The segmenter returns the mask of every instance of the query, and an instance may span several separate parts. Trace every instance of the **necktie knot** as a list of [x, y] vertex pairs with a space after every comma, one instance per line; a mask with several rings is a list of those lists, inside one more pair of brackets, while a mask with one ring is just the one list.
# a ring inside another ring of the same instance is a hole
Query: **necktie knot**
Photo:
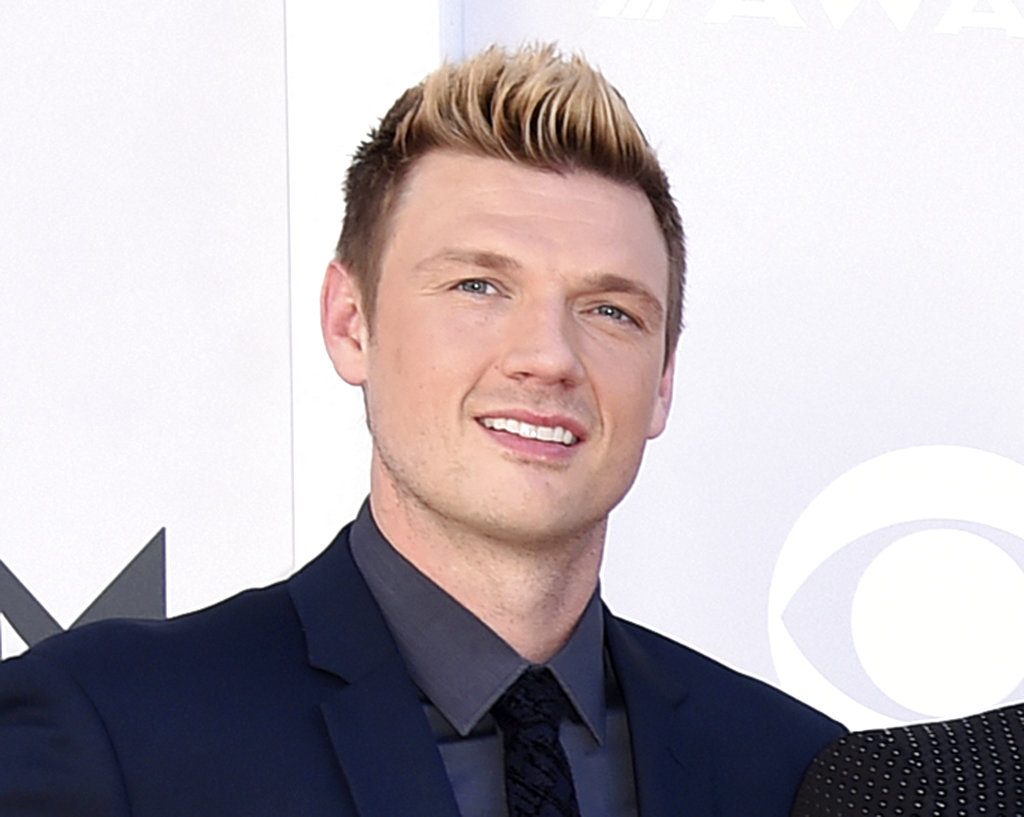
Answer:
[[508, 812], [510, 817], [579, 817], [579, 811], [569, 763], [558, 737], [559, 723], [568, 710], [568, 700], [554, 675], [546, 667], [527, 670], [494, 705], [491, 711], [502, 732], [504, 750]]
[[567, 701], [563, 690], [550, 670], [546, 668], [532, 668], [524, 672], [502, 697], [493, 705], [492, 712], [504, 732], [519, 728], [549, 726], [557, 732], [558, 726], [562, 718], [567, 712]]

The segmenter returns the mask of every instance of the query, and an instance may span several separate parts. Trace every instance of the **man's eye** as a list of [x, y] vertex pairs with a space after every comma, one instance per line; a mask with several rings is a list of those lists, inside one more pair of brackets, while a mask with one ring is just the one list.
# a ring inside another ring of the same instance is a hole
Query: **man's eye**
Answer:
[[607, 317], [617, 322], [630, 323], [636, 324], [636, 320], [630, 315], [618, 307], [608, 304], [603, 304], [595, 308], [595, 313], [604, 317]]
[[458, 283], [456, 287], [460, 291], [480, 295], [488, 295], [496, 293], [496, 289], [492, 283], [479, 279], [468, 279]]

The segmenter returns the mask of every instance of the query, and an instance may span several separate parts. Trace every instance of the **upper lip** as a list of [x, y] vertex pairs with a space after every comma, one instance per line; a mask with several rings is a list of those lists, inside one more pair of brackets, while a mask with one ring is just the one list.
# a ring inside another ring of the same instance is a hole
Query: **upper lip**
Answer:
[[528, 410], [514, 409], [500, 409], [486, 412], [476, 415], [477, 420], [503, 418], [512, 419], [538, 426], [556, 427], [560, 426], [573, 434], [577, 441], [584, 441], [587, 437], [586, 426], [578, 420], [568, 416], [539, 414]]

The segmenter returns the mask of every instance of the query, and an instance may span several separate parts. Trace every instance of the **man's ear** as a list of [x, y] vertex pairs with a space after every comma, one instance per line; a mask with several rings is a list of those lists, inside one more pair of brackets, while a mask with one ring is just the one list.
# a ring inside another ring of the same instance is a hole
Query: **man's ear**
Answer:
[[665, 366], [658, 385], [658, 389], [647, 434], [647, 439], [652, 439], [660, 435], [665, 429], [672, 401], [675, 359], [675, 352], [673, 351]]
[[368, 323], [363, 311], [361, 295], [358, 282], [346, 266], [334, 259], [327, 267], [321, 293], [321, 325], [326, 348], [336, 371], [348, 384], [361, 385], [366, 381], [366, 360], [368, 340]]

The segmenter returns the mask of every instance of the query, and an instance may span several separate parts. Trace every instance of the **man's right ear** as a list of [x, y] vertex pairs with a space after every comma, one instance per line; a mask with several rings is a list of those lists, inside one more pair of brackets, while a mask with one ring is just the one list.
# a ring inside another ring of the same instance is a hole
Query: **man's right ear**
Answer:
[[348, 384], [361, 385], [366, 381], [366, 358], [369, 334], [368, 323], [362, 307], [362, 301], [358, 282], [348, 268], [335, 259], [327, 267], [321, 293], [321, 326], [326, 348], [336, 371]]

